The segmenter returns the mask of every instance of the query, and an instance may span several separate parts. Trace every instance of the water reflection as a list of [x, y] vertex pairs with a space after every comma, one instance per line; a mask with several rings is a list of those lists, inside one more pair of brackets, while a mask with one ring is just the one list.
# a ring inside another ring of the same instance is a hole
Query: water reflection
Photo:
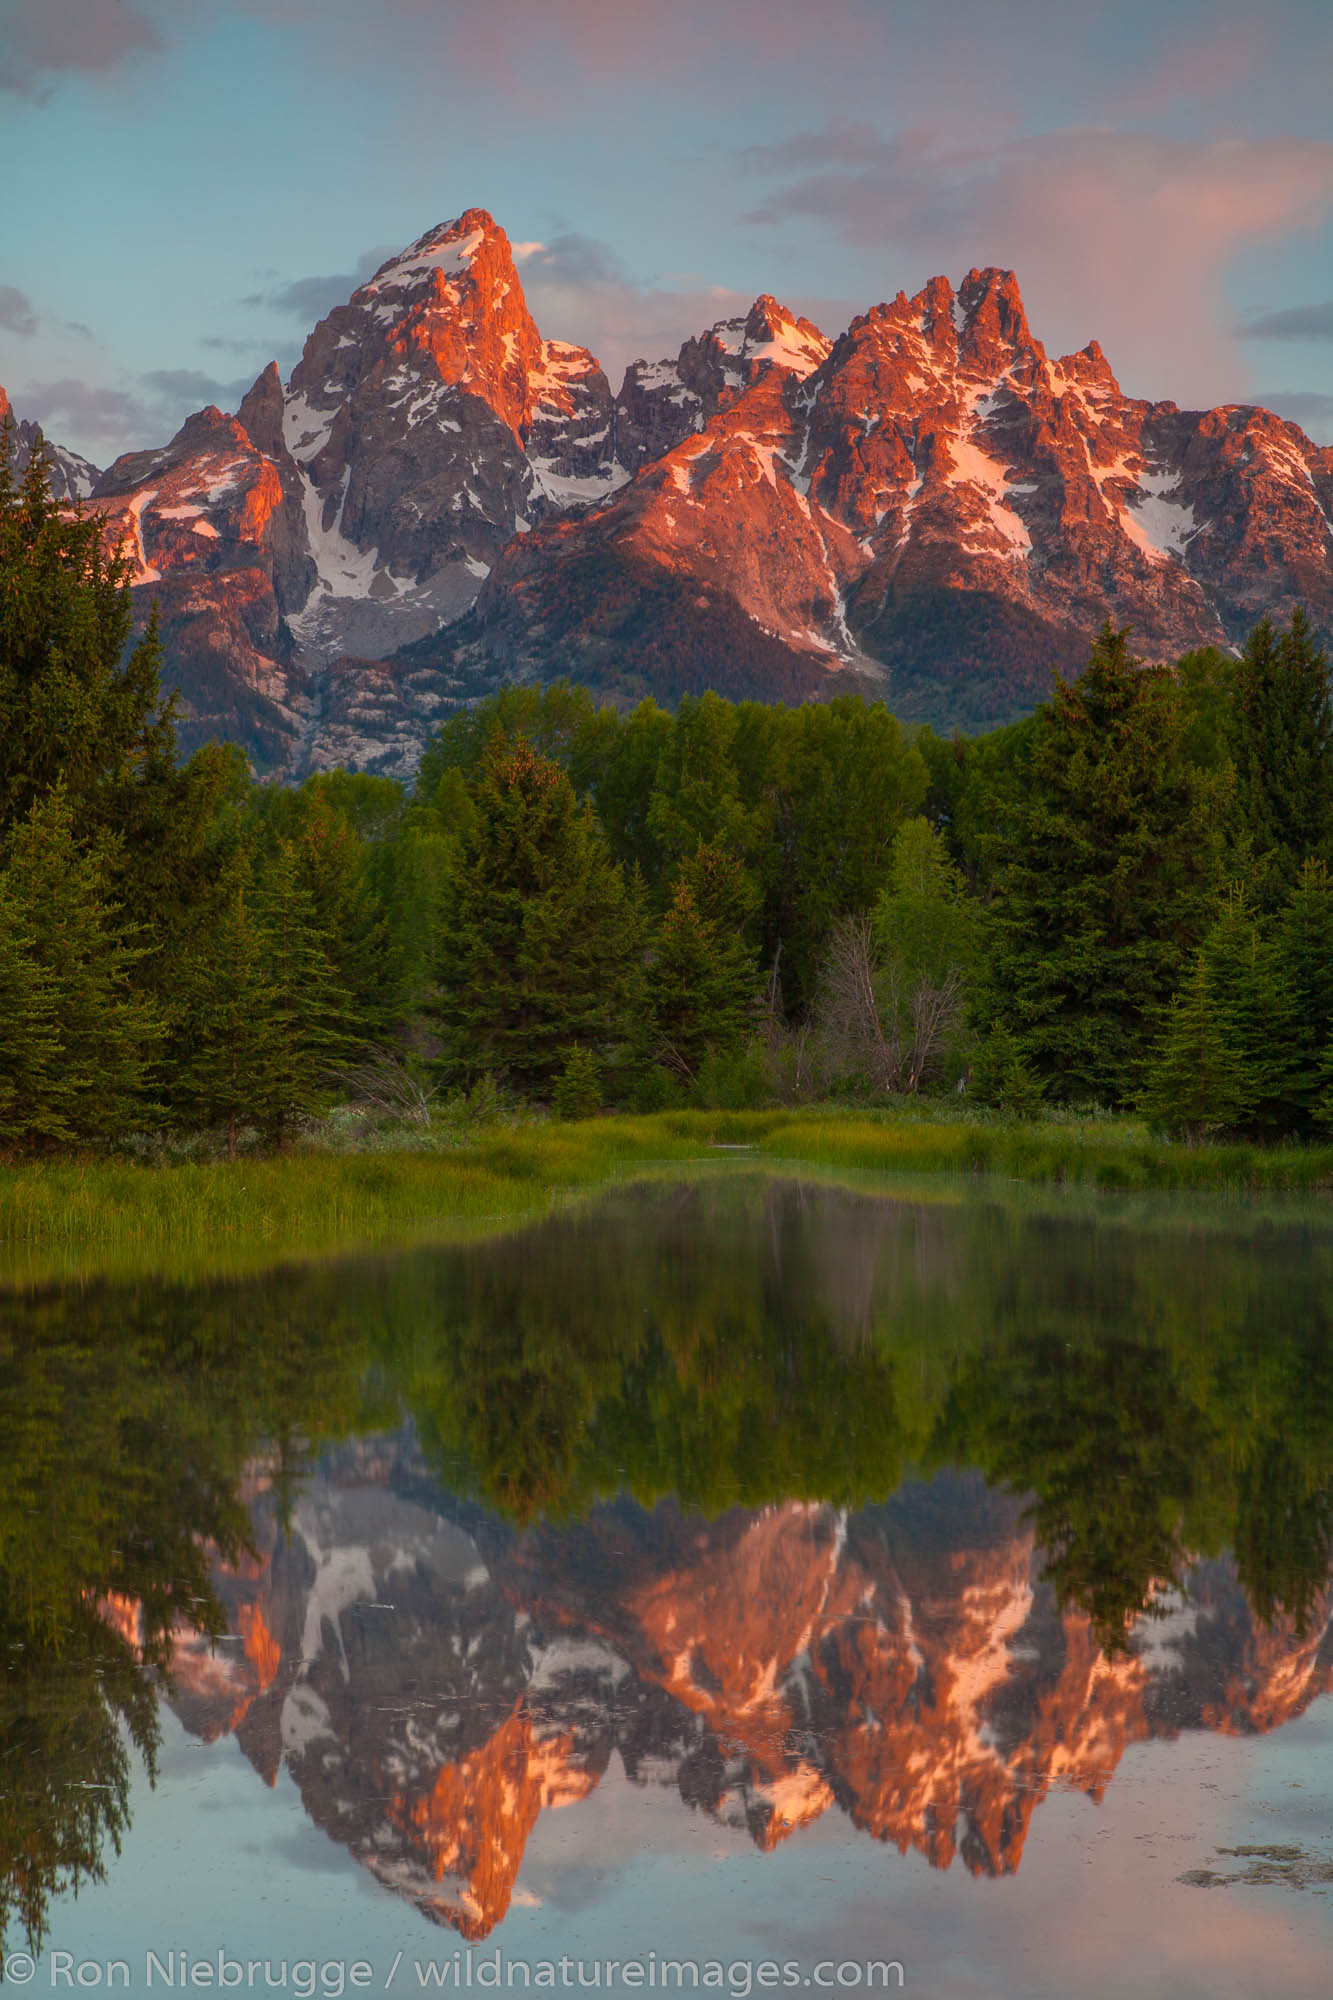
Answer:
[[671, 1503], [598, 1505], [578, 1527], [535, 1526], [514, 1540], [477, 1523], [471, 1535], [416, 1497], [424, 1468], [413, 1441], [381, 1443], [372, 1485], [360, 1450], [332, 1453], [282, 1535], [264, 1510], [265, 1567], [217, 1580], [239, 1638], [209, 1654], [186, 1642], [177, 1654], [174, 1705], [189, 1729], [207, 1737], [231, 1729], [270, 1784], [284, 1758], [312, 1818], [388, 1886], [469, 1938], [485, 1937], [504, 1916], [537, 1814], [583, 1800], [617, 1754], [632, 1784], [669, 1788], [686, 1808], [744, 1830], [764, 1850], [821, 1815], [842, 1813], [871, 1837], [986, 1876], [1016, 1870], [1032, 1812], [1053, 1783], [1101, 1796], [1128, 1744], [1189, 1729], [1265, 1731], [1298, 1714], [1330, 1683], [1326, 1595], [1304, 1638], [1287, 1619], [1264, 1628], [1225, 1560], [1197, 1564], [1113, 1656], [1099, 1646], [1086, 1614], [1060, 1606], [1018, 1502], [971, 1476], [942, 1475], [854, 1513], [808, 1502], [729, 1510], [711, 1521]]
[[472, 1939], [502, 1920], [538, 1814], [585, 1799], [616, 1756], [631, 1780], [771, 1848], [814, 1819], [841, 1815], [871, 1837], [986, 1876], [1016, 1870], [1033, 1810], [1053, 1784], [1101, 1795], [1127, 1745], [1194, 1729], [1261, 1732], [1297, 1715], [1328, 1684], [1333, 1433], [1330, 1239], [1309, 1229], [1161, 1226], [875, 1199], [806, 1186], [729, 1183], [647, 1188], [499, 1243], [213, 1287], [65, 1290], [0, 1306], [0, 1420], [17, 1443], [0, 1472], [0, 1615], [8, 1665], [0, 1733], [0, 1916], [39, 1939], [50, 1894], [98, 1872], [127, 1836], [127, 1738], [152, 1763], [159, 1675], [185, 1728], [206, 1740], [230, 1733], [269, 1784], [285, 1761], [311, 1818], [388, 1887]]

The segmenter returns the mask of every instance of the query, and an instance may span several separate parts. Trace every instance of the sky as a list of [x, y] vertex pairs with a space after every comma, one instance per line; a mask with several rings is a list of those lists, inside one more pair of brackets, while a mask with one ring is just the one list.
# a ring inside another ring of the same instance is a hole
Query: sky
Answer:
[[990, 263], [1016, 271], [1034, 332], [1054, 355], [1099, 340], [1127, 392], [1182, 403], [1264, 402], [1333, 443], [1333, 5], [1321, 0], [894, 0], [0, 0], [0, 379], [17, 412], [104, 466], [120, 451], [159, 444], [205, 402], [231, 408], [271, 358], [288, 374], [313, 323], [394, 249], [472, 206], [488, 208], [519, 246], [528, 301], [543, 334], [590, 345], [617, 386], [628, 360], [674, 353], [682, 340], [770, 291], [834, 335], [869, 305]]

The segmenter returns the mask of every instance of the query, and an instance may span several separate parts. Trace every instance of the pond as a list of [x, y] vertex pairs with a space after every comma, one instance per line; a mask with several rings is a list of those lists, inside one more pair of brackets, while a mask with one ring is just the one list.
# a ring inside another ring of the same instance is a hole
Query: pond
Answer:
[[1320, 1208], [1025, 1195], [993, 1186], [844, 1184], [737, 1172], [643, 1182], [488, 1240], [205, 1284], [88, 1284], [0, 1294], [0, 1644], [8, 1661], [0, 1720], [0, 1894], [9, 1983], [36, 1989], [414, 1994], [468, 1987], [728, 1992], [897, 1990], [946, 1996], [1308, 1994], [1322, 1989], [1333, 1932], [1333, 1224]]

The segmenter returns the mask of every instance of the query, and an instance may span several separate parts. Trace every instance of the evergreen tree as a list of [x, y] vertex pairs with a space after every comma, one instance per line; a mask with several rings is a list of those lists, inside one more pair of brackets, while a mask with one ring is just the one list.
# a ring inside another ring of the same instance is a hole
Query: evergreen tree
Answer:
[[250, 857], [239, 848], [227, 860], [210, 901], [207, 930], [179, 963], [178, 1033], [169, 1062], [171, 1109], [182, 1122], [226, 1130], [229, 1152], [234, 1155], [242, 1128], [268, 1119], [272, 1105], [270, 1077], [283, 1058], [282, 1031], [266, 961], [265, 934], [257, 911]]
[[1237, 1045], [1234, 1016], [1215, 991], [1205, 952], [1199, 951], [1184, 987], [1171, 1005], [1160, 1045], [1148, 1070], [1141, 1100], [1142, 1111], [1153, 1123], [1192, 1142], [1245, 1123], [1253, 1103], [1253, 1087], [1241, 1049]]
[[295, 1117], [315, 1111], [327, 1098], [332, 1077], [358, 1051], [359, 1039], [349, 1026], [350, 1002], [332, 964], [330, 931], [320, 918], [293, 844], [281, 840], [262, 868], [255, 898], [263, 945], [263, 965], [267, 1005], [273, 1032], [257, 1110], [267, 1137], [280, 1142]]
[[212, 836], [218, 809], [247, 782], [243, 757], [233, 746], [208, 746], [183, 765], [179, 762], [172, 701], [162, 701], [159, 685], [161, 650], [155, 609], [142, 636], [134, 643], [130, 562], [122, 552], [108, 552], [103, 517], [71, 510], [51, 498], [46, 446], [34, 450], [18, 490], [10, 475], [12, 428], [0, 440], [0, 853], [17, 824], [58, 785], [63, 789], [75, 841], [100, 854], [105, 892], [136, 939], [135, 983], [161, 1011], [171, 1010], [175, 965], [213, 876]]
[[741, 934], [702, 911], [695, 886], [684, 871], [658, 930], [649, 977], [649, 997], [657, 1035], [659, 1060], [687, 1081], [695, 1081], [707, 1056], [734, 1055], [751, 1025], [758, 983], [752, 954]]
[[1314, 1098], [1312, 1115], [1314, 1124], [1319, 1128], [1318, 1136], [1326, 1142], [1333, 1132], [1333, 1040], [1322, 1053], [1316, 1069]]
[[[15, 1095], [8, 1126], [13, 1140], [56, 1138], [79, 1141], [111, 1139], [154, 1116], [148, 1089], [152, 1061], [163, 1025], [151, 1001], [135, 990], [135, 972], [142, 952], [123, 928], [117, 907], [107, 894], [105, 856], [81, 848], [75, 839], [72, 806], [59, 782], [27, 815], [14, 832], [7, 863], [0, 875], [0, 899], [8, 908], [14, 990], [28, 989], [26, 1005], [37, 1037], [20, 1091], [17, 1064], [9, 1071]], [[47, 1023], [59, 1039], [51, 1051]]]
[[753, 878], [740, 859], [720, 844], [699, 842], [693, 853], [682, 858], [676, 876], [676, 884], [684, 883], [688, 888], [702, 919], [720, 932], [730, 933], [734, 942], [740, 945], [748, 932], [759, 901], [759, 890]]
[[0, 1148], [60, 1141], [72, 1136], [63, 1115], [62, 1064], [53, 982], [38, 959], [33, 934], [4, 876], [0, 876]]
[[452, 1071], [469, 1078], [491, 1071], [522, 1091], [546, 1094], [562, 1069], [572, 1045], [609, 1062], [624, 1052], [640, 1032], [642, 987], [640, 927], [635, 905], [590, 808], [579, 805], [566, 773], [521, 738], [508, 745], [498, 734], [487, 752], [471, 795], [475, 819], [464, 835], [437, 970], [438, 997], [434, 1008]]
[[994, 909], [998, 930], [990, 1013], [1017, 1036], [1022, 1054], [1061, 1098], [1115, 1103], [1134, 1095], [1152, 1030], [1203, 928], [1216, 870], [1210, 782], [1183, 758], [1180, 698], [1169, 671], [1144, 666], [1129, 655], [1126, 635], [1106, 627], [1095, 644], [1090, 666], [1073, 685], [1058, 680], [1053, 698], [1033, 718], [1010, 822], [1011, 838], [997, 868]]
[[1243, 890], [1236, 888], [1227, 896], [1202, 945], [1212, 991], [1223, 1014], [1229, 1048], [1241, 1065], [1245, 1083], [1244, 1118], [1233, 1120], [1270, 1137], [1292, 1129], [1296, 1113], [1298, 1027], [1295, 997], [1280, 952], [1268, 926], [1254, 912]]
[[1039, 1110], [1046, 1086], [1024, 1059], [1016, 1038], [1002, 1022], [998, 1022], [978, 1044], [972, 1057], [969, 1092], [972, 1101], [1000, 1110], [1016, 1118], [1032, 1116]]
[[1262, 895], [1271, 905], [1292, 882], [1305, 858], [1314, 856], [1333, 861], [1333, 716], [1327, 659], [1315, 642], [1306, 612], [1298, 608], [1286, 634], [1278, 636], [1267, 618], [1252, 633], [1234, 670], [1233, 758], [1237, 776], [1236, 805], [1240, 836], [1253, 849]]
[[390, 1040], [402, 1009], [405, 981], [404, 953], [371, 886], [367, 850], [324, 783], [318, 781], [310, 790], [294, 850], [301, 886], [309, 896], [311, 919], [318, 929], [328, 961], [328, 970], [344, 994], [344, 1035], [354, 1053], [356, 1045], [384, 1044]]
[[1294, 1110], [1295, 1128], [1307, 1132], [1324, 1091], [1323, 1070], [1333, 1048], [1333, 879], [1323, 860], [1307, 858], [1279, 918], [1274, 949], [1279, 976], [1289, 998], [1291, 1025], [1288, 1046], [1287, 1093]]
[[602, 1107], [600, 1064], [591, 1051], [572, 1046], [566, 1053], [564, 1064], [551, 1092], [551, 1107], [557, 1117], [573, 1119], [590, 1117]]
[[146, 771], [155, 782], [174, 765], [175, 742], [171, 711], [160, 704], [158, 681], [160, 650], [155, 621], [132, 649], [129, 559], [106, 549], [102, 516], [72, 513], [51, 498], [47, 447], [35, 448], [17, 491], [10, 472], [11, 438], [0, 438], [0, 833], [18, 823], [57, 782], [62, 783], [79, 833], [104, 824], [111, 805], [97, 796], [103, 786], [113, 789], [120, 807]]

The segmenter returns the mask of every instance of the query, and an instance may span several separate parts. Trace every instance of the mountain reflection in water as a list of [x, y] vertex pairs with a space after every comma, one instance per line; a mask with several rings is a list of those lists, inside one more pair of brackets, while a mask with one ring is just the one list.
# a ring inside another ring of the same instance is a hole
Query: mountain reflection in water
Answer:
[[0, 1640], [9, 1663], [0, 1718], [0, 1914], [40, 1943], [49, 1899], [130, 1842], [128, 1739], [152, 1766], [159, 1686], [189, 1732], [209, 1740], [230, 1733], [270, 1785], [285, 1761], [310, 1817], [388, 1887], [472, 1940], [504, 1918], [537, 1815], [584, 1800], [616, 1756], [632, 1785], [669, 1789], [691, 1813], [740, 1828], [766, 1850], [814, 1819], [840, 1814], [871, 1837], [986, 1876], [1017, 1869], [1033, 1810], [1053, 1785], [1101, 1796], [1128, 1744], [1192, 1730], [1264, 1732], [1297, 1715], [1330, 1683], [1330, 1529], [1333, 1522], [1333, 1237], [1314, 1226], [895, 1200], [791, 1182], [651, 1185], [492, 1243], [201, 1287], [72, 1288], [0, 1301], [0, 1419], [14, 1444], [0, 1473]]

